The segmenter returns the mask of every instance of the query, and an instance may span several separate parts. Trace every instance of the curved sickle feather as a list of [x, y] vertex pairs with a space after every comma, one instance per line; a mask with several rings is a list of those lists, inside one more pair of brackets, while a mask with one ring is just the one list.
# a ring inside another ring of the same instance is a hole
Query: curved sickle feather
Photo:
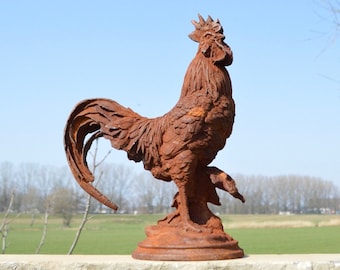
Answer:
[[[64, 137], [64, 145], [67, 158], [71, 171], [79, 185], [90, 195], [108, 207], [114, 210], [119, 208], [113, 203], [95, 187], [92, 184], [94, 177], [92, 173], [89, 169], [86, 160], [87, 153], [90, 148], [93, 141], [97, 138], [103, 136], [100, 130], [100, 126], [89, 116], [95, 112], [96, 99], [86, 100], [78, 104], [70, 115], [65, 128]], [[94, 132], [85, 144], [85, 139], [87, 135], [92, 133]]]

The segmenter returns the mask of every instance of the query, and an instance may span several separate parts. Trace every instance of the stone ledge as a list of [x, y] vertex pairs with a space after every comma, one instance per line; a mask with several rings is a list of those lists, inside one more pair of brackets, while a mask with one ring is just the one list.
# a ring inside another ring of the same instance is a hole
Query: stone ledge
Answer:
[[130, 270], [134, 269], [143, 270], [196, 270], [206, 270], [210, 269], [221, 270], [229, 270], [233, 269], [242, 270], [328, 270], [340, 270], [340, 254], [306, 254], [301, 255], [251, 255], [241, 259], [214, 261], [184, 262], [168, 261], [151, 261], [135, 260], [130, 256], [108, 255], [0, 255], [0, 269], [5, 270], [68, 270], [72, 269], [81, 270], [113, 270], [117, 269]]

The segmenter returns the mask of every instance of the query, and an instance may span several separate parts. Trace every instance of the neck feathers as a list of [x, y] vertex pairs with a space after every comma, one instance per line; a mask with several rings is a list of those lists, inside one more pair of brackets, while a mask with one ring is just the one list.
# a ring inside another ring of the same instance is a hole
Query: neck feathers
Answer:
[[206, 91], [206, 94], [212, 96], [213, 100], [218, 100], [221, 95], [231, 96], [231, 84], [228, 72], [223, 66], [218, 66], [214, 64], [207, 58], [199, 52], [190, 64], [186, 73], [182, 87], [181, 98], [199, 91]]

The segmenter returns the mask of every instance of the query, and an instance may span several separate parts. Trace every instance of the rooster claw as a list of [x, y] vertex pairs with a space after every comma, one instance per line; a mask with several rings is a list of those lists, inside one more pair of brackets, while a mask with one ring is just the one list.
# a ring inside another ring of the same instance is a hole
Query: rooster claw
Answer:
[[198, 226], [200, 225], [189, 224], [191, 223], [185, 223], [183, 227], [185, 228], [183, 229], [187, 232], [190, 232], [201, 233], [202, 231], [200, 227]]
[[210, 228], [208, 228], [204, 226], [197, 224], [193, 222], [185, 222], [185, 225], [184, 223], [183, 227], [186, 232], [203, 233], [211, 233], [214, 231]]

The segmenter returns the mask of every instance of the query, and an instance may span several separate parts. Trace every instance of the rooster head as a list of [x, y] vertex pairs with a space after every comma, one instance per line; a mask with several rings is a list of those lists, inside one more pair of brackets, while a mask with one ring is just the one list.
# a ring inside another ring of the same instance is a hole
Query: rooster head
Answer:
[[189, 36], [192, 40], [199, 43], [199, 51], [206, 57], [210, 59], [214, 64], [219, 65], [227, 66], [231, 64], [233, 60], [233, 56], [232, 52], [230, 48], [224, 41], [225, 37], [223, 33], [223, 29], [218, 19], [215, 22], [209, 15], [206, 21], [199, 13], [199, 23], [193, 20], [192, 22], [195, 27], [195, 29]]

